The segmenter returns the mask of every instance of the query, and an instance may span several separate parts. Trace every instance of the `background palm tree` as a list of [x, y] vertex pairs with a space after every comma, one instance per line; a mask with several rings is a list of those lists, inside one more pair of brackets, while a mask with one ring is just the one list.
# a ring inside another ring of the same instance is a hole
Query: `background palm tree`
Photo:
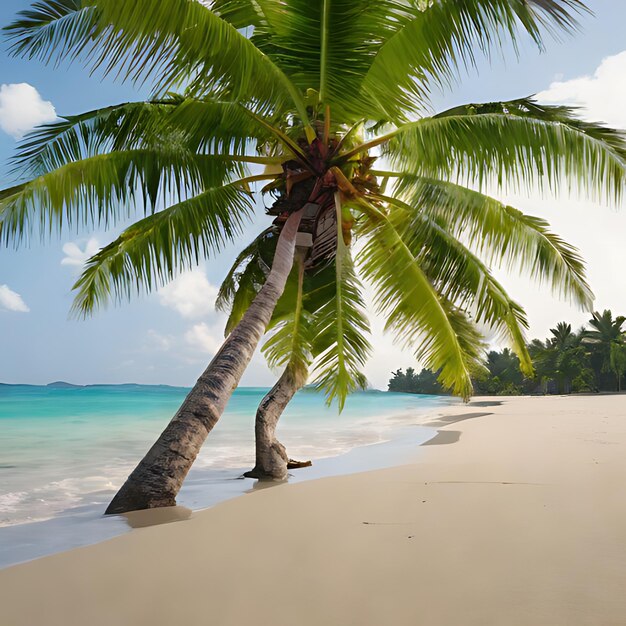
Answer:
[[[41, 0], [8, 27], [14, 53], [51, 62], [81, 56], [90, 67], [154, 86], [155, 96], [147, 102], [127, 103], [63, 119], [32, 134], [15, 160], [27, 181], [0, 194], [0, 235], [5, 242], [19, 242], [34, 229], [45, 235], [64, 227], [114, 225], [138, 204], [146, 215], [90, 259], [76, 285], [75, 313], [86, 315], [110, 299], [121, 299], [163, 283], [234, 238], [252, 209], [250, 185], [269, 180], [262, 191], [275, 194], [273, 229], [249, 248], [222, 299], [232, 310], [228, 338], [153, 448], [134, 471], [107, 510], [113, 512], [171, 504], [203, 441], [221, 414], [265, 328], [271, 323], [275, 333], [267, 350], [269, 360], [293, 373], [282, 379], [288, 395], [301, 384], [311, 363], [319, 386], [342, 404], [347, 393], [365, 383], [361, 369], [369, 350], [359, 282], [349, 250], [353, 232], [361, 241], [357, 262], [359, 273], [372, 284], [389, 332], [414, 348], [417, 358], [439, 373], [440, 382], [464, 398], [471, 394], [471, 372], [479, 365], [481, 350], [476, 323], [493, 328], [508, 340], [527, 373], [533, 368], [524, 342], [525, 315], [490, 274], [488, 262], [510, 262], [587, 308], [592, 298], [577, 251], [550, 232], [545, 221], [525, 215], [465, 185], [487, 185], [556, 190], [567, 181], [596, 196], [619, 198], [624, 188], [625, 154], [622, 135], [600, 125], [582, 122], [568, 108], [543, 106], [530, 99], [464, 106], [427, 116], [429, 90], [446, 85], [460, 66], [471, 64], [477, 51], [488, 52], [524, 31], [540, 46], [545, 31], [574, 28], [574, 13], [585, 9], [579, 0], [441, 0], [433, 2], [385, 0], [216, 0], [210, 4], [195, 0]], [[287, 282], [285, 313], [270, 318]], [[275, 247], [270, 263], [259, 263], [257, 251]], [[300, 259], [292, 272], [295, 247]]]
[[533, 358], [539, 378], [544, 380], [553, 379], [557, 384], [557, 394], [571, 393], [572, 380], [588, 369], [588, 355], [582, 342], [585, 334], [584, 329], [577, 333], [573, 332], [570, 323], [560, 322], [549, 332], [553, 335], [544, 342], [537, 340], [533, 341], [530, 346], [530, 352]]
[[476, 380], [474, 384], [476, 391], [481, 395], [516, 395], [522, 392], [523, 386], [525, 379], [520, 368], [519, 358], [509, 348], [504, 348], [501, 352], [491, 351], [487, 354], [486, 361], [486, 370], [485, 375]]
[[612, 343], [610, 349], [610, 360], [609, 360], [611, 371], [614, 371], [617, 381], [617, 391], [622, 392], [622, 386], [621, 382], [623, 376], [626, 372], [626, 338], [622, 335], [621, 341]]
[[626, 369], [624, 365], [624, 325], [626, 321], [626, 317], [618, 316], [614, 319], [611, 310], [604, 310], [602, 314], [593, 311], [589, 324], [593, 329], [586, 331], [584, 341], [596, 347], [596, 359], [600, 364], [600, 372], [611, 373], [616, 377], [616, 390], [621, 391], [621, 379]]

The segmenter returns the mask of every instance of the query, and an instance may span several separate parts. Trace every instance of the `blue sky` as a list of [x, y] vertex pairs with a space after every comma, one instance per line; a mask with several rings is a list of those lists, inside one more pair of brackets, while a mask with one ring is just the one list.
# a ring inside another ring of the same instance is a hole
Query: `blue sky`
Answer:
[[[38, 240], [20, 250], [0, 249], [0, 382], [42, 383], [62, 379], [78, 383], [121, 382], [192, 384], [220, 342], [222, 318], [211, 310], [211, 300], [238, 247], [232, 247], [168, 289], [100, 312], [85, 322], [67, 318], [72, 300], [71, 287], [79, 269], [80, 250], [108, 243], [114, 233], [67, 233], [42, 245]], [[442, 108], [470, 101], [504, 100], [541, 92], [546, 101], [573, 102], [585, 107], [589, 118], [602, 119], [616, 126], [626, 127], [626, 61], [623, 25], [626, 21], [626, 3], [600, 0], [588, 2], [596, 16], [582, 18], [583, 32], [559, 42], [548, 40], [547, 51], [541, 55], [528, 40], [521, 44], [519, 61], [511, 50], [479, 63], [479, 69], [464, 76], [454, 91], [435, 96], [435, 107]], [[557, 200], [516, 195], [505, 198], [527, 212], [550, 218], [555, 230], [580, 248], [587, 259], [598, 308], [609, 307], [626, 314], [626, 281], [623, 277], [626, 258], [621, 242], [626, 229], [626, 212], [571, 198]], [[36, 61], [10, 59], [4, 44], [0, 53], [0, 84], [6, 96], [22, 97], [12, 86], [27, 83], [60, 114], [71, 114], [148, 95], [128, 85], [88, 76], [79, 63], [48, 68]], [[518, 276], [499, 272], [513, 295], [528, 308], [532, 336], [545, 336], [552, 325], [564, 317], [580, 324], [589, 316], [555, 300], [549, 292], [532, 287]], [[367, 372], [373, 385], [383, 387], [391, 370], [415, 364], [410, 354], [402, 351], [381, 335], [379, 322], [374, 324], [375, 353]], [[3, 107], [0, 93], [0, 126], [10, 132], [0, 131], [0, 184], [4, 187], [14, 182], [7, 161], [16, 148], [15, 115]], [[267, 385], [274, 379], [258, 356], [244, 378], [244, 385]], [[0, 6], [0, 25], [8, 24], [16, 13], [30, 4], [23, 0], [4, 0]], [[265, 220], [261, 208], [255, 223], [248, 225], [240, 243], [248, 241]], [[51, 106], [37, 103], [44, 112]]]

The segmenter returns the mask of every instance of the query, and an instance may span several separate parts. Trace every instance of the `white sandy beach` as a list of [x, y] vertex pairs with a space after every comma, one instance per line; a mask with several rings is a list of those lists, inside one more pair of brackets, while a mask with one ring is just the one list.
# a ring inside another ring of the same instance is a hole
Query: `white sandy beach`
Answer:
[[224, 503], [181, 522], [142, 528], [98, 545], [78, 549], [0, 571], [0, 625], [5, 626], [162, 626], [174, 624], [224, 626], [264, 625], [335, 626], [440, 626], [623, 626], [626, 622], [626, 425], [626, 396], [506, 398], [500, 406], [491, 406], [492, 399], [475, 399], [470, 406], [449, 409], [450, 416], [432, 421], [442, 433], [416, 451], [413, 465], [266, 489]]

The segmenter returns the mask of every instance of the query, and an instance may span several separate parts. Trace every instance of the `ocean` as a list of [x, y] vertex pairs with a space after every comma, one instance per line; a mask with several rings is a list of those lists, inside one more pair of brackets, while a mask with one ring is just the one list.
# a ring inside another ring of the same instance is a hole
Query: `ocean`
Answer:
[[[68, 388], [47, 386], [0, 385], [0, 565], [93, 541], [118, 532], [101, 514], [111, 497], [175, 413], [189, 389], [177, 387], [133, 385], [98, 385]], [[415, 425], [448, 400], [433, 396], [418, 396], [375, 391], [356, 392], [348, 399], [345, 410], [339, 415], [335, 406], [327, 407], [323, 395], [307, 388], [296, 395], [281, 420], [277, 434], [292, 458], [317, 461], [311, 469], [294, 470], [294, 481], [395, 464], [400, 439], [413, 447], [433, 435], [429, 429]], [[204, 508], [250, 489], [255, 481], [238, 479], [254, 462], [254, 414], [267, 388], [240, 388], [235, 391], [222, 418], [208, 438], [180, 494], [179, 503], [194, 509]], [[66, 540], [46, 538], [53, 527], [68, 529], [80, 522], [84, 533], [68, 530]], [[410, 429], [409, 441], [399, 435]], [[395, 440], [397, 449], [389, 448]]]

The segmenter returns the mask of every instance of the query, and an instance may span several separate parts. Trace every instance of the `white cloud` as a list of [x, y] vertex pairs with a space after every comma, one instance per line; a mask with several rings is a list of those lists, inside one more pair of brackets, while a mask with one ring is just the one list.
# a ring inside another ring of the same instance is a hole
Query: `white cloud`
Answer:
[[207, 353], [211, 355], [215, 354], [223, 342], [223, 336], [215, 326], [211, 328], [205, 323], [200, 323], [191, 327], [185, 334], [185, 341], [191, 346], [200, 351]]
[[92, 237], [86, 243], [83, 249], [79, 246], [78, 242], [69, 242], [64, 244], [62, 248], [63, 252], [66, 256], [61, 260], [61, 264], [76, 267], [82, 267], [87, 259], [94, 255], [100, 249], [100, 245], [97, 239]]
[[167, 352], [173, 348], [176, 344], [176, 340], [173, 335], [165, 335], [151, 328], [148, 332], [148, 345], [151, 350], [157, 350], [163, 352]]
[[189, 319], [204, 317], [208, 322], [193, 323], [180, 335], [163, 334], [155, 330], [148, 330], [148, 345], [151, 350], [167, 351], [172, 358], [194, 366], [205, 363], [207, 355], [213, 356], [223, 344], [224, 315], [215, 311], [215, 305], [218, 289], [208, 281], [204, 269], [199, 268], [181, 275], [164, 287], [156, 291], [161, 305], [174, 310], [184, 318]]
[[170, 335], [164, 335], [153, 329], [149, 329], [147, 333], [149, 346], [152, 349], [160, 351], [169, 351], [174, 344], [174, 338]]
[[0, 310], [6, 310], [16, 312], [28, 313], [30, 310], [19, 294], [13, 291], [5, 284], [0, 285]]
[[204, 271], [201, 268], [182, 274], [167, 285], [159, 289], [157, 293], [161, 304], [176, 311], [185, 318], [198, 318], [215, 312], [215, 305], [218, 289], [209, 282]]
[[569, 80], [553, 82], [547, 90], [538, 94], [538, 99], [543, 102], [557, 104], [571, 104], [579, 106], [584, 117], [592, 121], [602, 121], [613, 127], [626, 128], [626, 50], [616, 55], [605, 58], [601, 63], [592, 76], [583, 76]]
[[18, 140], [37, 125], [54, 121], [57, 117], [54, 107], [51, 102], [43, 100], [38, 91], [31, 85], [27, 83], [19, 83], [15, 84], [1, 84], [0, 89], [0, 128], [5, 132]]

